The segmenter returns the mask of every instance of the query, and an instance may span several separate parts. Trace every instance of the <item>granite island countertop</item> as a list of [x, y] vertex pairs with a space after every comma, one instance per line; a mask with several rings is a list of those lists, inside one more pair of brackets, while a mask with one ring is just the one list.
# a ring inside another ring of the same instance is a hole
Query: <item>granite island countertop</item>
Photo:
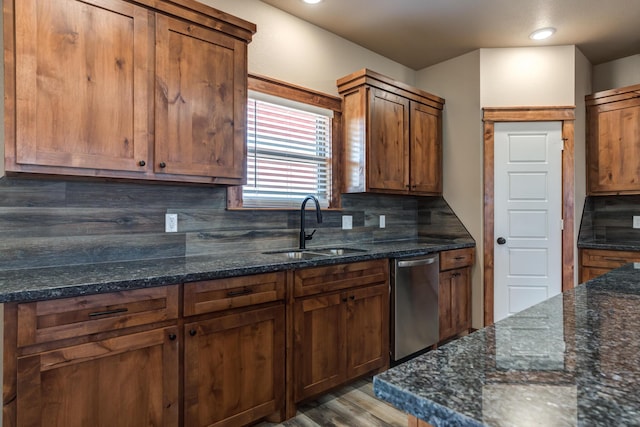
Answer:
[[448, 250], [475, 247], [475, 243], [471, 238], [451, 240], [420, 238], [416, 240], [352, 244], [338, 244], [333, 247], [353, 247], [364, 251], [346, 255], [326, 256], [310, 259], [289, 260], [281, 254], [268, 254], [260, 252], [241, 252], [223, 255], [219, 254], [177, 257], [152, 260], [65, 265], [56, 267], [0, 270], [0, 303], [43, 300], [126, 290], [191, 282], [317, 266], [389, 258], [416, 256]]
[[393, 368], [374, 377], [374, 390], [377, 396], [409, 414], [436, 426], [485, 426], [496, 427], [545, 426], [640, 426], [640, 270], [629, 264], [574, 288], [528, 309]]

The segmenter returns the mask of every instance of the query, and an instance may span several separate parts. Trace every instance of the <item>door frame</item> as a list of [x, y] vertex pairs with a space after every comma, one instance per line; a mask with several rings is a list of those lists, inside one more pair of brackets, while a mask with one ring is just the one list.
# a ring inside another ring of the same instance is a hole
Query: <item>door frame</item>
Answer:
[[491, 107], [483, 108], [484, 137], [483, 172], [484, 192], [483, 233], [484, 271], [484, 326], [493, 324], [494, 316], [494, 126], [496, 122], [516, 122], [557, 121], [562, 122], [562, 138], [564, 142], [564, 148], [562, 152], [562, 195], [563, 199], [562, 214], [564, 225], [562, 233], [562, 291], [574, 288], [574, 150], [575, 106], [543, 106], [541, 107]]

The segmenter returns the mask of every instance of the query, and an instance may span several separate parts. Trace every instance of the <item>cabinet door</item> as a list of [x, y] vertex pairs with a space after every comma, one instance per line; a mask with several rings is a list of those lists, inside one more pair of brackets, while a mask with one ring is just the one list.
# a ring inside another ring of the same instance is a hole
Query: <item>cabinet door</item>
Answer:
[[411, 102], [410, 121], [411, 125], [410, 134], [410, 188], [412, 192], [429, 193], [438, 194], [442, 193], [442, 147], [441, 124], [441, 112], [434, 108], [415, 102]]
[[16, 163], [23, 165], [100, 169], [144, 172], [148, 153], [148, 139], [149, 130], [148, 109], [149, 91], [146, 83], [150, 68], [148, 11], [127, 2], [116, 0], [23, 0], [15, 2], [16, 50]]
[[445, 271], [440, 273], [439, 294], [439, 332], [440, 340], [444, 340], [460, 333], [467, 332], [471, 324], [471, 293], [470, 272], [470, 268], [462, 268], [453, 270]]
[[457, 334], [468, 332], [471, 325], [471, 293], [470, 272], [470, 268], [462, 268], [452, 272], [451, 291], [453, 325]]
[[588, 181], [590, 193], [610, 193], [620, 191], [632, 192], [637, 193], [640, 189], [640, 178], [638, 172], [640, 168], [640, 100], [634, 100], [622, 103], [592, 107], [589, 111], [588, 144]]
[[184, 369], [184, 394], [185, 426], [193, 427], [204, 426], [237, 426], [247, 424], [279, 410], [284, 403], [284, 368], [285, 352], [284, 329], [284, 306], [280, 306], [251, 310], [218, 318], [185, 324]]
[[367, 155], [367, 162], [368, 184], [371, 189], [408, 191], [409, 181], [409, 149], [408, 145], [409, 137], [409, 100], [399, 96], [374, 88], [370, 88], [369, 97], [369, 115], [368, 120], [369, 132], [368, 136], [369, 144]]
[[294, 394], [296, 402], [324, 391], [343, 382], [345, 377], [345, 321], [344, 317], [346, 296], [338, 294], [333, 294], [307, 298], [294, 303], [294, 376], [295, 387]]
[[375, 286], [368, 287], [346, 292], [348, 300], [347, 309], [346, 336], [347, 348], [347, 378], [354, 378], [378, 368], [387, 367], [389, 359], [389, 287], [387, 283]]
[[156, 111], [155, 172], [159, 173], [245, 179], [246, 138], [247, 69], [246, 64], [247, 48], [244, 42], [221, 33], [182, 21], [159, 15], [157, 19], [156, 42]]
[[120, 426], [161, 426], [172, 427], [178, 425], [178, 356], [177, 327], [168, 327], [74, 346], [18, 358], [17, 365], [17, 426], [99, 427]]
[[438, 318], [439, 324], [439, 337], [440, 341], [449, 338], [455, 334], [454, 330], [452, 312], [452, 273], [455, 271], [447, 271], [439, 273], [439, 293], [438, 298], [439, 314]]

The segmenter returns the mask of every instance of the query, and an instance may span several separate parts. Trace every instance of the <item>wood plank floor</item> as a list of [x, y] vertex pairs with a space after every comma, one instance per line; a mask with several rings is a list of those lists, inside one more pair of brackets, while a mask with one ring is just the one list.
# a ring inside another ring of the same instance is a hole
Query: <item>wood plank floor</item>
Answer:
[[352, 383], [331, 393], [322, 396], [318, 399], [299, 406], [296, 417], [279, 424], [264, 422], [255, 427], [274, 427], [278, 426], [291, 427], [407, 427], [407, 415], [375, 397], [373, 391], [371, 378], [366, 378]]

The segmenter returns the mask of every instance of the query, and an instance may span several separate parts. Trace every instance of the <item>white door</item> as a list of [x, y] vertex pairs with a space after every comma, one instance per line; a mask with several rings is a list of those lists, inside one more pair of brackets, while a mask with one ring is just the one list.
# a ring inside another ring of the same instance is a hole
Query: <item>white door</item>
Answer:
[[494, 149], [494, 322], [533, 305], [561, 292], [562, 258], [562, 146], [561, 122], [512, 122], [495, 124]]

